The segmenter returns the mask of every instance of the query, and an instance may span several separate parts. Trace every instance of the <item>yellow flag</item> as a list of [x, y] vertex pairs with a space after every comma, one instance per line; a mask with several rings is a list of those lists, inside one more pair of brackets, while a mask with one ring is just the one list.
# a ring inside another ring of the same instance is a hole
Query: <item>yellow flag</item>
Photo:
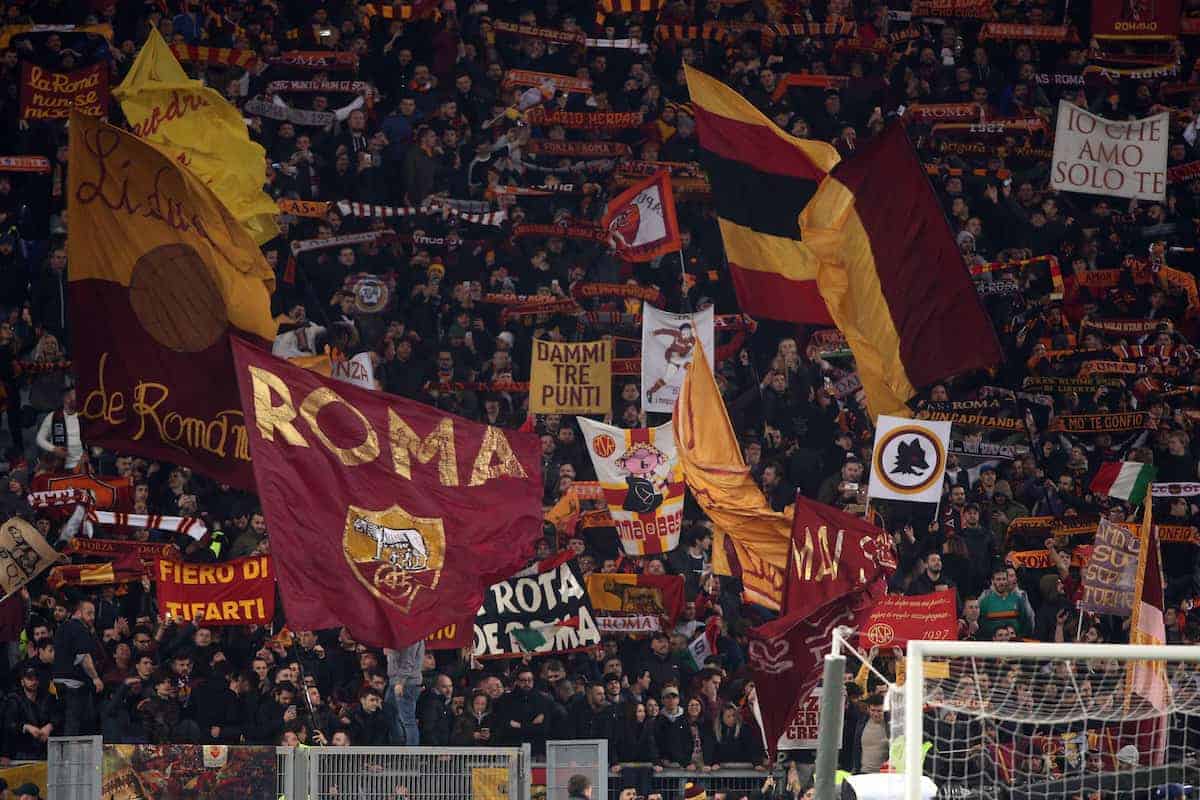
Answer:
[[744, 462], [724, 404], [710, 368], [697, 342], [695, 355], [687, 369], [673, 417], [676, 448], [688, 486], [697, 502], [717, 527], [763, 564], [781, 571], [787, 568], [793, 520], [792, 508], [777, 513], [771, 509]]
[[266, 171], [266, 160], [264, 148], [251, 140], [241, 113], [217, 92], [188, 77], [162, 36], [154, 28], [123, 82], [113, 91], [133, 129], [138, 136], [160, 147], [202, 179], [260, 245], [279, 234], [274, 219], [279, 212], [277, 205], [263, 190]]
[[73, 326], [72, 349], [84, 440], [151, 458], [169, 459], [241, 488], [254, 487], [247, 437], [228, 339], [232, 328], [271, 342], [277, 330], [269, 305], [275, 275], [246, 230], [198, 176], [183, 167], [163, 149], [95, 118], [73, 113], [70, 119], [68, 208], [69, 300]]

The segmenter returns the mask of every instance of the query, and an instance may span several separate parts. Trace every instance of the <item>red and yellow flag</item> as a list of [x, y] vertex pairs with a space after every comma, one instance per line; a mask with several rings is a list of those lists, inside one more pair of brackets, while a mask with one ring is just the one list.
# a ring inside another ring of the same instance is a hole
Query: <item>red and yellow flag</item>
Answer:
[[979, 300], [939, 205], [900, 122], [860, 148], [854, 158], [841, 161], [832, 146], [786, 135], [733, 90], [698, 71], [685, 67], [701, 146], [734, 283], [745, 311], [778, 319], [815, 323], [832, 321], [844, 334], [854, 354], [870, 413], [909, 416], [906, 402], [922, 387], [955, 374], [998, 364], [1002, 355], [993, 328]]

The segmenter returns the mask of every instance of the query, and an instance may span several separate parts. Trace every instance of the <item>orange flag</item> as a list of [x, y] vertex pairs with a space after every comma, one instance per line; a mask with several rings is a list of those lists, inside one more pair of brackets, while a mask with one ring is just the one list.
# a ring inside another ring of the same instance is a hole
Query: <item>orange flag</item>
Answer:
[[774, 579], [763, 583], [771, 588], [770, 598], [777, 606], [782, 600], [782, 574], [787, 568], [793, 521], [792, 507], [782, 512], [773, 512], [744, 462], [723, 401], [701, 346], [697, 341], [696, 353], [684, 379], [674, 412], [673, 423], [677, 451], [686, 481], [697, 502], [719, 530], [732, 539], [739, 550], [746, 550]]

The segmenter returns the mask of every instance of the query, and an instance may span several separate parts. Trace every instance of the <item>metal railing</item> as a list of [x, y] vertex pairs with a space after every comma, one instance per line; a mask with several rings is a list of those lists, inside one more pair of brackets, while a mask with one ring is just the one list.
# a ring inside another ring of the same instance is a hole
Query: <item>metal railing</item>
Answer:
[[610, 772], [608, 778], [608, 799], [616, 800], [627, 785], [638, 789], [638, 794], [660, 794], [663, 800], [683, 800], [686, 783], [694, 782], [703, 787], [711, 799], [715, 793], [724, 793], [733, 800], [741, 794], [753, 796], [762, 789], [763, 784], [770, 772], [753, 769], [748, 764], [746, 768], [727, 767], [709, 772], [701, 772], [678, 769], [665, 769], [660, 772], [654, 772], [646, 765], [626, 765], [617, 773]]
[[400, 747], [328, 747], [306, 748], [308, 800], [445, 800], [449, 798], [471, 798], [475, 800], [525, 800], [529, 796], [531, 760], [528, 744], [518, 748]]
[[102, 736], [75, 736], [71, 737], [51, 737], [48, 742], [47, 761], [47, 796], [56, 800], [99, 800], [101, 793], [103, 751]]

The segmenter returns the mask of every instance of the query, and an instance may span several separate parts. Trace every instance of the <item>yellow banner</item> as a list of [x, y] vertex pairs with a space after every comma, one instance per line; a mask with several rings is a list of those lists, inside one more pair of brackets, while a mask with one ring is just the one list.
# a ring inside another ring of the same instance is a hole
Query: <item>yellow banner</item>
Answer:
[[262, 146], [250, 140], [245, 123], [239, 111], [217, 92], [188, 77], [158, 31], [152, 28], [148, 39], [123, 82], [113, 90], [136, 135], [159, 147], [204, 180], [250, 234], [256, 244], [261, 245], [278, 234], [275, 218], [279, 211], [277, 205], [263, 190], [267, 157]]
[[612, 354], [611, 342], [605, 340], [586, 342], [557, 342], [535, 339], [531, 368], [530, 413], [585, 414], [608, 414], [611, 410]]
[[245, 231], [196, 175], [178, 167], [166, 152], [95, 118], [71, 114], [69, 219], [73, 235], [68, 238], [72, 283], [90, 278], [108, 281], [130, 289], [131, 302], [142, 326], [156, 341], [178, 352], [196, 352], [211, 345], [228, 324], [272, 342], [278, 329], [270, 310], [270, 292], [274, 286], [274, 273]]

